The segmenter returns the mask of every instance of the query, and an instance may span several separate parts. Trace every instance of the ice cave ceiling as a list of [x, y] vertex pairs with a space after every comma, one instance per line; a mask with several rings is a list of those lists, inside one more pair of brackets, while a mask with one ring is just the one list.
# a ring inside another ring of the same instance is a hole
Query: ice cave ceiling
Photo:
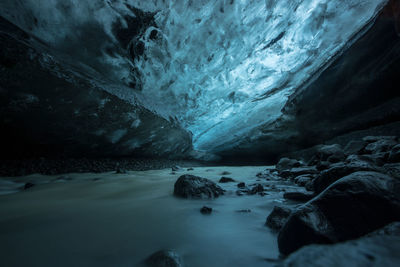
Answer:
[[217, 152], [234, 145], [244, 138], [256, 138], [263, 135], [261, 127], [272, 123], [282, 116], [282, 109], [291, 95], [313, 79], [362, 32], [387, 1], [383, 0], [294, 0], [290, 1], [272, 0], [178, 0], [174, 1], [156, 0], [2, 0], [1, 14], [27, 32], [35, 36], [44, 43], [43, 48], [52, 51], [52, 55], [62, 58], [70, 70], [89, 79], [108, 92], [133, 103], [137, 103], [171, 120], [175, 120], [193, 134], [193, 144], [196, 149]]

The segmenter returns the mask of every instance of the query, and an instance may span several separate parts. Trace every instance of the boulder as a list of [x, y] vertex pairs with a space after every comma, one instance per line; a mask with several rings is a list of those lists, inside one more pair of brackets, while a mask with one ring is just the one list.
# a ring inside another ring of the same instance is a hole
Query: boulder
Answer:
[[317, 193], [321, 192], [331, 184], [343, 177], [357, 171], [378, 171], [379, 169], [374, 165], [369, 162], [360, 159], [359, 156], [355, 156], [351, 155], [353, 156], [349, 156], [345, 163], [340, 163], [334, 164], [328, 169], [321, 172], [313, 181], [313, 190]]
[[276, 231], [279, 231], [287, 221], [292, 211], [289, 208], [280, 206], [275, 206], [272, 211], [267, 217], [265, 225]]
[[245, 183], [243, 182], [241, 182], [237, 184], [238, 189], [239, 188], [243, 188], [242, 189], [246, 187]]
[[181, 267], [183, 266], [181, 258], [175, 251], [171, 250], [162, 250], [153, 254], [147, 258], [145, 262], [146, 266], [151, 267]]
[[26, 182], [28, 183], [25, 183], [24, 187], [24, 191], [25, 190], [29, 189], [35, 186], [35, 184], [30, 182]]
[[313, 193], [297, 192], [288, 192], [284, 193], [283, 197], [286, 199], [295, 201], [304, 202], [311, 200], [315, 195]]
[[328, 160], [329, 157], [336, 154], [339, 155], [340, 155], [344, 154], [341, 146], [337, 144], [334, 144], [330, 145], [321, 145], [317, 150], [316, 155], [320, 160], [324, 161]]
[[288, 170], [284, 170], [279, 172], [279, 175], [284, 178], [293, 178], [301, 175], [310, 174], [317, 174], [318, 172], [318, 170], [313, 166], [307, 166], [305, 167], [300, 167], [292, 168]]
[[236, 181], [232, 178], [228, 177], [221, 177], [219, 181], [219, 183], [225, 183], [234, 182]]
[[280, 170], [290, 169], [295, 167], [299, 167], [303, 164], [301, 162], [295, 159], [285, 158], [281, 158], [277, 164], [276, 165], [276, 169], [282, 171]]
[[200, 210], [201, 213], [204, 214], [210, 214], [212, 213], [212, 209], [211, 207], [203, 206]]
[[173, 173], [174, 172], [182, 170], [182, 168], [181, 167], [176, 165], [177, 166], [173, 166], [171, 169]]
[[296, 177], [294, 180], [295, 183], [300, 186], [304, 186], [311, 181], [314, 177], [314, 176], [307, 174], [303, 175], [301, 175]]
[[328, 157], [327, 160], [328, 162], [333, 163], [341, 162], [341, 161], [345, 160], [346, 157], [344, 152], [343, 151], [340, 151], [336, 152]]
[[300, 267], [305, 266], [315, 267], [355, 266], [400, 266], [400, 255], [398, 252], [400, 249], [400, 223], [397, 222], [389, 225], [377, 231], [370, 235], [361, 238], [357, 240], [353, 240], [332, 245], [311, 245], [302, 248], [290, 255], [280, 266]]
[[216, 198], [224, 194], [224, 190], [212, 181], [207, 179], [191, 175], [186, 174], [179, 177], [175, 183], [174, 188], [174, 195], [185, 198], [195, 198], [199, 199], [208, 198]]
[[248, 194], [253, 195], [258, 193], [262, 193], [264, 192], [264, 188], [261, 184], [257, 184], [255, 185], [251, 188], [252, 189], [248, 191]]
[[368, 154], [375, 154], [377, 153], [391, 151], [389, 150], [397, 144], [397, 143], [395, 140], [391, 139], [384, 139], [386, 138], [375, 141], [369, 144], [365, 147], [364, 152]]
[[396, 141], [397, 139], [397, 137], [395, 136], [367, 136], [363, 138], [362, 137], [362, 141], [364, 141], [368, 143], [372, 143], [378, 141], [383, 140]]
[[361, 159], [368, 162], [375, 164], [377, 166], [382, 166], [386, 163], [387, 163], [389, 155], [389, 152], [380, 152], [378, 153], [361, 155], [360, 158]]
[[344, 149], [344, 153], [348, 155], [354, 154], [358, 154], [366, 147], [367, 143], [366, 141], [358, 140], [352, 140], [346, 145]]
[[325, 161], [319, 161], [317, 162], [316, 163], [316, 168], [319, 172], [320, 171], [327, 169], [331, 167], [331, 162]]
[[300, 206], [297, 210], [292, 213], [287, 222], [283, 227], [278, 237], [278, 244], [280, 252], [284, 254], [289, 254], [306, 245], [313, 244], [325, 244], [338, 242], [356, 238], [378, 229], [391, 222], [400, 220], [400, 182], [397, 180], [384, 174], [376, 172], [356, 172], [342, 178], [331, 185], [327, 189], [310, 201]]
[[388, 161], [393, 163], [398, 162], [400, 162], [400, 144], [399, 144], [395, 146], [391, 149], [391, 150], [388, 157]]
[[388, 163], [390, 164], [386, 164], [382, 167], [382, 171], [386, 174], [390, 176], [399, 180], [400, 180], [400, 163]]

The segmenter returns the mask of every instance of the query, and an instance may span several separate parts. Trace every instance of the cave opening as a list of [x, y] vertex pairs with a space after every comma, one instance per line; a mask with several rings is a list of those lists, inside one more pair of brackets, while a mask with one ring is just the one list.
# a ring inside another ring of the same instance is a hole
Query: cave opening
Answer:
[[296, 0], [290, 1], [268, 0], [153, 0], [3, 0], [0, 7], [0, 122], [2, 135], [0, 146], [0, 249], [5, 266], [381, 266], [399, 266], [400, 260], [397, 251], [400, 246], [400, 0]]

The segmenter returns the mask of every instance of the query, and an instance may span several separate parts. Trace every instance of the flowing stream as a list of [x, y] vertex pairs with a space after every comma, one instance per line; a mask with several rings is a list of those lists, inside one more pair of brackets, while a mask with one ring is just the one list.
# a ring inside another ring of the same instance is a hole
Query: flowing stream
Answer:
[[[1, 266], [138, 266], [147, 256], [160, 249], [174, 249], [181, 255], [186, 266], [269, 266], [279, 257], [275, 233], [264, 225], [266, 217], [272, 211], [273, 206], [283, 201], [281, 189], [289, 190], [294, 186], [280, 181], [268, 181], [256, 177], [257, 173], [269, 167], [207, 167], [195, 168], [191, 171], [180, 171], [172, 175], [170, 169], [146, 171], [131, 171], [126, 174], [104, 173], [73, 174], [53, 176], [34, 175], [14, 178], [0, 178], [9, 194], [0, 195], [0, 241]], [[222, 176], [233, 177], [236, 181], [248, 184], [260, 182], [269, 189], [266, 196], [254, 195], [236, 196], [236, 183], [219, 184], [227, 191], [225, 195], [215, 200], [190, 200], [173, 197], [173, 186], [177, 178], [186, 172], [216, 181]], [[15, 193], [11, 193], [10, 183], [20, 186], [29, 181], [35, 183], [34, 187]], [[213, 207], [212, 215], [202, 215], [199, 210], [204, 205]], [[249, 208], [252, 212], [238, 212]], [[232, 174], [221, 175], [224, 171]]]

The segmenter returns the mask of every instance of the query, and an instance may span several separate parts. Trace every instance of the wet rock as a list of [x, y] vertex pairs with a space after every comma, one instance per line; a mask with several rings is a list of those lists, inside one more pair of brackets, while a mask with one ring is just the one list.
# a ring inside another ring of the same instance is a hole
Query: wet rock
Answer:
[[295, 183], [300, 186], [304, 186], [311, 181], [314, 177], [308, 174], [304, 174], [306, 175], [301, 175], [296, 177], [294, 180]]
[[381, 152], [379, 153], [363, 155], [360, 156], [361, 159], [372, 163], [376, 165], [377, 166], [383, 166], [387, 161], [389, 154], [388, 152]]
[[242, 189], [246, 187], [245, 183], [243, 182], [241, 182], [237, 184], [238, 189], [239, 188], [243, 188]]
[[388, 161], [393, 163], [398, 162], [400, 162], [400, 144], [399, 144], [395, 146], [391, 149], [391, 150], [388, 157]]
[[302, 163], [299, 161], [295, 159], [285, 158], [281, 158], [277, 164], [276, 165], [276, 169], [281, 171], [287, 169], [289, 169], [302, 166]]
[[352, 140], [346, 145], [344, 149], [344, 153], [348, 155], [355, 154], [359, 154], [365, 148], [368, 143], [366, 141], [358, 140]]
[[278, 174], [278, 172], [274, 170], [267, 169], [263, 171], [256, 174], [256, 177], [264, 179], [269, 180], [279, 179]]
[[330, 168], [331, 164], [330, 162], [326, 161], [320, 161], [316, 164], [316, 168], [319, 172], [320, 171]]
[[397, 137], [395, 136], [366, 136], [362, 138], [362, 141], [364, 141], [368, 143], [371, 143], [376, 142], [382, 140], [396, 141], [397, 139]]
[[313, 244], [323, 244], [334, 243], [351, 239], [357, 238], [375, 230], [391, 222], [400, 220], [400, 182], [397, 180], [386, 175], [376, 172], [355, 172], [335, 182], [319, 195], [294, 211], [282, 229], [278, 237], [278, 244], [280, 252], [284, 254], [289, 254], [306, 245]]
[[26, 184], [25, 182], [24, 189], [25, 190], [29, 189], [35, 186], [35, 184], [31, 182], [27, 182]]
[[279, 231], [287, 221], [292, 211], [289, 208], [280, 206], [275, 206], [272, 211], [267, 217], [265, 225], [269, 227], [274, 230]]
[[311, 166], [306, 166], [308, 167], [303, 167], [293, 168], [289, 170], [285, 170], [280, 172], [279, 175], [284, 178], [288, 178], [287, 179], [296, 177], [301, 175], [310, 174], [317, 174], [318, 172], [318, 171], [315, 167]]
[[221, 177], [219, 181], [219, 183], [225, 183], [234, 182], [236, 181], [232, 178], [226, 177]]
[[381, 139], [367, 145], [364, 150], [364, 152], [370, 154], [374, 154], [382, 152], [386, 152], [388, 151], [398, 143], [395, 140], [391, 139]]
[[212, 213], [212, 209], [211, 207], [203, 206], [200, 210], [201, 213], [204, 214], [210, 214]]
[[227, 171], [224, 171], [220, 174], [223, 175], [230, 175], [231, 173]]
[[295, 201], [304, 202], [311, 200], [315, 195], [313, 193], [297, 192], [288, 192], [284, 193], [283, 197], [286, 199]]
[[327, 161], [333, 163], [341, 162], [341, 161], [345, 160], [346, 157], [344, 152], [342, 151], [338, 151], [328, 157]]
[[183, 266], [181, 257], [175, 251], [171, 250], [162, 250], [153, 254], [147, 258], [145, 262], [146, 266], [151, 267], [181, 267]]
[[314, 187], [313, 180], [311, 180], [305, 184], [304, 188], [308, 191], [312, 192], [314, 191]]
[[385, 164], [382, 168], [383, 172], [388, 175], [392, 177], [400, 180], [400, 163], [388, 163], [390, 164]]
[[358, 239], [331, 245], [311, 245], [302, 248], [290, 255], [280, 266], [302, 267], [305, 266], [316, 267], [322, 266], [326, 267], [347, 266], [400, 266], [400, 255], [398, 252], [400, 249], [400, 234], [392, 229], [394, 228], [398, 228], [398, 223], [396, 224], [392, 224], [370, 235]]
[[264, 189], [264, 188], [261, 184], [257, 184], [251, 188], [252, 189], [248, 191], [248, 194], [253, 195], [259, 193], [263, 193]]
[[195, 169], [193, 168], [188, 168], [187, 171], [193, 171]]
[[185, 198], [200, 198], [198, 199], [207, 198], [216, 198], [224, 194], [224, 190], [212, 181], [207, 179], [191, 175], [186, 174], [179, 177], [174, 186], [174, 195]]
[[313, 181], [313, 189], [317, 193], [321, 192], [331, 184], [343, 177], [357, 171], [378, 171], [379, 169], [371, 163], [362, 160], [357, 157], [351, 157], [351, 159], [345, 163], [338, 163], [334, 165], [330, 168], [321, 172]]
[[327, 161], [329, 157], [336, 154], [338, 155], [343, 154], [343, 150], [341, 146], [337, 144], [334, 144], [330, 145], [321, 145], [317, 150], [316, 155], [320, 161]]
[[179, 171], [183, 169], [181, 167], [176, 165], [177, 166], [174, 166], [170, 169], [174, 172]]

